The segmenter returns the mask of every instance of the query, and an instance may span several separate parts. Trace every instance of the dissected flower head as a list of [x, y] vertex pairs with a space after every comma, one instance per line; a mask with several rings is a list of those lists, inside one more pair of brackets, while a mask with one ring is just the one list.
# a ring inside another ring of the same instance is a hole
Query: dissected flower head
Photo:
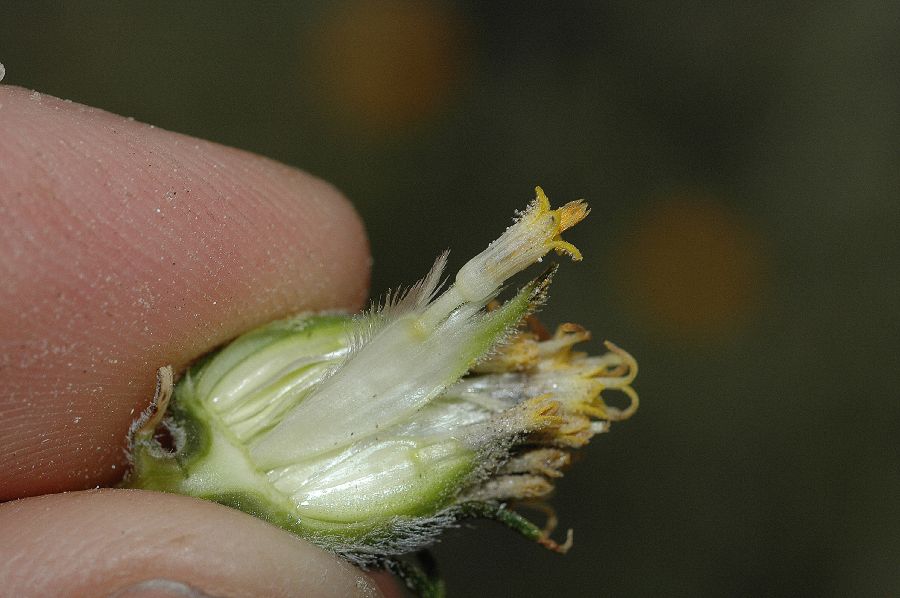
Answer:
[[[495, 300], [505, 281], [554, 250], [580, 261], [581, 253], [560, 235], [588, 215], [586, 203], [575, 200], [554, 211], [539, 186], [536, 199], [498, 239], [465, 264], [445, 290], [440, 288], [447, 255], [440, 256], [429, 274], [405, 293], [389, 294], [384, 303], [359, 316], [305, 315], [273, 323], [246, 334], [194, 366], [179, 382], [165, 418], [165, 405], [158, 405], [158, 414], [137, 424], [133, 440], [133, 471], [128, 484], [209, 498], [261, 517], [362, 564], [379, 564], [432, 543], [440, 531], [464, 517], [492, 517], [555, 550], [567, 549], [506, 506], [509, 500], [538, 500], [553, 490], [552, 482], [569, 462], [569, 452], [635, 411], [638, 399], [630, 385], [638, 370], [634, 358], [609, 342], [605, 354], [591, 357], [572, 348], [591, 337], [580, 325], [564, 324], [552, 336], [530, 316], [545, 299], [553, 268], [527, 285], [503, 304]], [[607, 405], [601, 395], [609, 388], [623, 392], [630, 402], [624, 410]], [[157, 440], [162, 428], [174, 439], [174, 448], [166, 451]], [[162, 378], [159, 395], [165, 399], [168, 386]]]

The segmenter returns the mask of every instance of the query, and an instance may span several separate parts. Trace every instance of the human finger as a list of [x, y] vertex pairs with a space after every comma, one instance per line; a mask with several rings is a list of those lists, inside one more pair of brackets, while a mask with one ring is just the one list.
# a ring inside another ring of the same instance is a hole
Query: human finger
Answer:
[[368, 576], [345, 562], [281, 530], [235, 510], [193, 498], [144, 491], [107, 489], [28, 498], [0, 505], [0, 526], [5, 540], [0, 544], [0, 578], [4, 583], [0, 594], [11, 596], [170, 597], [270, 597], [313, 596], [318, 597], [381, 596], [381, 592]]
[[369, 261], [367, 242], [358, 216], [337, 190], [317, 178], [256, 155], [162, 130], [102, 111], [19, 88], [0, 85], [0, 367], [0, 500], [114, 483], [122, 474], [125, 430], [153, 395], [156, 368], [171, 363], [177, 368], [249, 328], [298, 311], [359, 307], [367, 292]]

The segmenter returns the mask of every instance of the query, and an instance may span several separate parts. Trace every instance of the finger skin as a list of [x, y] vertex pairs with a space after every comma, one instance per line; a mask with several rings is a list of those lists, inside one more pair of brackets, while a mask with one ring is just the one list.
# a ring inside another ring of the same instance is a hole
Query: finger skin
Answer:
[[356, 309], [366, 297], [370, 257], [362, 224], [349, 203], [333, 187], [307, 174], [252, 154], [165, 131], [105, 112], [14, 87], [0, 86], [0, 433], [0, 500], [109, 484], [122, 477], [124, 432], [153, 395], [156, 368], [171, 363], [177, 368], [248, 329], [274, 319], [306, 310]]
[[198, 593], [215, 596], [319, 597], [380, 596], [380, 592], [363, 573], [341, 560], [281, 530], [235, 510], [197, 499], [144, 491], [106, 489], [29, 498], [0, 505], [0, 525], [4, 540], [0, 546], [0, 596], [81, 596], [138, 595], [125, 589], [136, 586], [146, 591], [155, 587], [185, 587]]

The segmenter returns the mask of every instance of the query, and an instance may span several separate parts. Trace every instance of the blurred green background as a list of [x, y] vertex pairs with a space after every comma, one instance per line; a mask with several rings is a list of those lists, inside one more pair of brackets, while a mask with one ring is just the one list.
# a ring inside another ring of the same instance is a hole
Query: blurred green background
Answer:
[[867, 0], [854, 3], [617, 2], [519, 3], [347, 2], [248, 3], [11, 2], [0, 5], [0, 56], [8, 82], [102, 108], [164, 127], [264, 154], [331, 180], [353, 200], [367, 223], [374, 257], [373, 293], [416, 280], [443, 248], [452, 248], [451, 266], [458, 266], [495, 236], [541, 184], [556, 204], [582, 196], [594, 207], [590, 219], [567, 236], [585, 253], [584, 263], [563, 264], [542, 317], [549, 325], [569, 320], [585, 324], [599, 339], [610, 338], [639, 358], [642, 405], [636, 417], [592, 441], [580, 463], [560, 482], [554, 499], [563, 527], [575, 527], [575, 549], [565, 557], [549, 554], [490, 523], [449, 533], [436, 550], [452, 596], [900, 595], [900, 367], [900, 4]]

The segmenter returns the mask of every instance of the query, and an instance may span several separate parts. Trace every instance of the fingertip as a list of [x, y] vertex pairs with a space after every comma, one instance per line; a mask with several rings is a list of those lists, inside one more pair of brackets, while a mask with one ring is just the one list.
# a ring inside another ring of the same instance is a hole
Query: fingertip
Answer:
[[283, 531], [237, 511], [198, 499], [142, 491], [102, 490], [43, 496], [0, 505], [0, 526], [4, 531], [4, 541], [0, 546], [0, 574], [7, 596], [315, 596], [320, 597], [383, 596], [373, 579], [343, 561]]
[[152, 396], [156, 369], [169, 363], [177, 368], [248, 329], [300, 311], [357, 310], [367, 294], [370, 261], [364, 228], [352, 205], [331, 185], [293, 168], [242, 151], [163, 130], [116, 115], [19, 88], [0, 85], [0, 197], [4, 226], [0, 227], [0, 340], [9, 350], [3, 361], [4, 396], [0, 397], [0, 499], [85, 488], [113, 482], [122, 475], [125, 430]]

